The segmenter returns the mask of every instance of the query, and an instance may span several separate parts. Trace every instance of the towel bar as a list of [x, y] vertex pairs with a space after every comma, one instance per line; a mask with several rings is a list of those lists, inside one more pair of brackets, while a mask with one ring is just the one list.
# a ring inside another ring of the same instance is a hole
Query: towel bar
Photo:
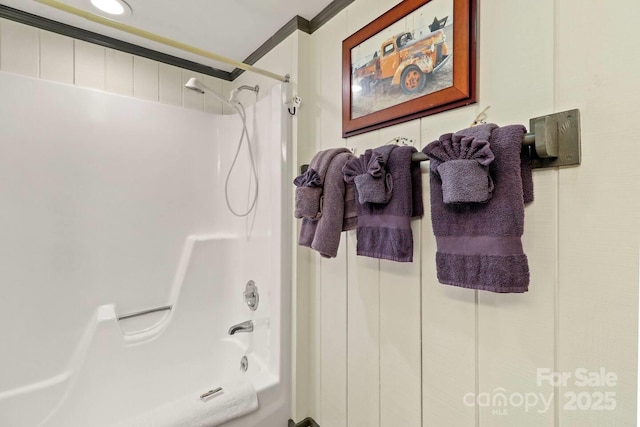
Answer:
[[[529, 132], [524, 135], [522, 143], [523, 146], [532, 146], [536, 147], [536, 151], [537, 153], [536, 136], [536, 132]], [[412, 161], [417, 161], [421, 162], [424, 161], [428, 161], [429, 159], [425, 154], [421, 152], [417, 152], [412, 155]], [[541, 146], [546, 149], [547, 157], [558, 157], [554, 156], [549, 155], [549, 149], [548, 145], [543, 142]], [[548, 138], [541, 138], [540, 141], [546, 141]], [[557, 144], [555, 144], [556, 150], [555, 152], [557, 153], [557, 148]], [[548, 118], [551, 116], [547, 116], [544, 118]]]
[[[566, 111], [530, 119], [530, 127], [533, 131], [525, 134], [521, 145], [533, 147], [533, 168], [543, 168], [561, 166], [579, 165], [581, 161], [580, 116], [578, 108]], [[428, 157], [423, 152], [417, 152], [412, 155], [412, 161], [416, 162], [429, 161]], [[309, 164], [303, 164], [300, 169], [303, 174], [308, 168]], [[412, 141], [403, 137], [398, 137], [393, 140], [402, 141]]]
[[[523, 138], [522, 145], [532, 147], [533, 160], [532, 164], [533, 168], [546, 168], [551, 167], [579, 165], [581, 161], [580, 118], [579, 110], [575, 109], [530, 119], [530, 128], [533, 132], [526, 133]], [[429, 158], [423, 153], [419, 152], [412, 155], [412, 161], [425, 161]]]
[[144, 315], [156, 312], [172, 310], [172, 305], [167, 305], [169, 306], [164, 306], [156, 308], [150, 309], [145, 310], [132, 313], [121, 315], [117, 317], [118, 321], [127, 319]]
[[[526, 146], [535, 145], [536, 138], [535, 140], [536, 134], [534, 133], [535, 132], [525, 133], [522, 143], [523, 146]], [[421, 152], [417, 152], [412, 155], [412, 161], [416, 162], [428, 161], [429, 159], [425, 154]]]

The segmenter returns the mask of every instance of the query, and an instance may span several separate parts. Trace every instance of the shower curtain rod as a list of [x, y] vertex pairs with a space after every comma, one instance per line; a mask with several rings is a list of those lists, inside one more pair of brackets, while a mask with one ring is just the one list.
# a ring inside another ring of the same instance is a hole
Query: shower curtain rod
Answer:
[[289, 82], [289, 75], [284, 76], [241, 62], [180, 42], [134, 27], [105, 18], [65, 4], [55, 0], [34, 0], [40, 3], [79, 17], [134, 35], [175, 48], [233, 66], [237, 68], [255, 73], [283, 82]]

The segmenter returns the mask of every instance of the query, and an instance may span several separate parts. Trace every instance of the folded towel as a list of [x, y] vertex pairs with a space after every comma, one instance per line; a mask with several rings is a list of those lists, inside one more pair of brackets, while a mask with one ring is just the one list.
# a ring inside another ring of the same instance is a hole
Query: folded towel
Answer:
[[[322, 191], [322, 215], [318, 218], [303, 217], [300, 232], [299, 245], [309, 247], [319, 252], [323, 257], [330, 258], [336, 256], [340, 241], [340, 235], [342, 231], [354, 229], [357, 223], [357, 211], [355, 207], [355, 192], [352, 185], [346, 184], [343, 179], [342, 170], [345, 163], [354, 156], [348, 150], [344, 149], [332, 157], [324, 177]], [[327, 155], [322, 157], [326, 159]]]
[[310, 167], [309, 167], [306, 172], [295, 178], [293, 182], [298, 187], [321, 187], [323, 182], [321, 178], [317, 171]]
[[370, 156], [368, 164], [366, 166], [366, 173], [362, 173], [355, 177], [354, 181], [357, 191], [359, 203], [388, 203], [392, 195], [393, 185], [392, 176], [387, 169], [387, 164], [391, 151], [398, 145], [384, 145], [373, 150]]
[[393, 188], [393, 180], [392, 175], [388, 172], [386, 167], [390, 153], [398, 145], [385, 145], [374, 150], [368, 149], [363, 155], [348, 162], [343, 169], [343, 173], [346, 181], [350, 184], [355, 184], [359, 204], [368, 203], [388, 203], [391, 197]]
[[438, 280], [444, 284], [503, 293], [519, 293], [528, 291], [529, 277], [528, 262], [521, 243], [524, 226], [524, 203], [533, 201], [533, 188], [529, 155], [522, 149], [521, 142], [526, 131], [523, 126], [515, 125], [498, 128], [493, 125], [487, 124], [457, 132], [454, 137], [475, 135], [479, 131], [491, 129], [489, 141], [495, 159], [489, 170], [495, 185], [492, 198], [487, 203], [446, 204], [443, 200], [443, 182], [439, 174], [433, 169], [438, 169], [438, 160], [432, 160], [430, 178], [432, 222], [437, 245], [436, 262]]
[[322, 187], [297, 187], [295, 194], [295, 209], [294, 216], [297, 218], [302, 218], [319, 219], [322, 214], [322, 195], [323, 191]]
[[494, 161], [494, 155], [491, 150], [488, 139], [496, 125], [489, 124], [471, 128], [464, 134], [459, 133], [453, 134], [449, 133], [441, 136], [438, 140], [427, 145], [423, 151], [431, 160], [431, 170], [439, 176], [442, 182], [443, 203], [455, 203], [486, 202], [491, 198], [494, 186], [489, 173], [489, 165]]
[[295, 178], [293, 182], [297, 187], [295, 197], [295, 205], [294, 216], [297, 218], [302, 218], [319, 219], [322, 215], [322, 197], [323, 193], [322, 189], [328, 168], [333, 158], [339, 153], [350, 152], [345, 148], [337, 148], [322, 151], [316, 154], [312, 160], [310, 165], [306, 172]]
[[258, 410], [257, 394], [252, 384], [246, 380], [239, 381], [222, 385], [223, 390], [204, 400], [200, 400], [200, 395], [207, 390], [197, 391], [166, 404], [128, 420], [117, 424], [112, 427], [214, 427]]
[[[423, 212], [421, 176], [419, 163], [411, 161], [412, 154], [417, 150], [413, 147], [407, 146], [396, 147], [390, 152], [387, 164], [387, 169], [392, 176], [393, 184], [393, 190], [389, 202], [385, 204], [371, 203], [357, 203], [358, 216], [357, 239], [357, 254], [359, 255], [410, 263], [413, 259], [413, 239], [410, 222], [412, 217], [421, 216]], [[343, 170], [344, 178], [347, 183], [354, 182], [355, 178], [367, 170], [375, 150], [366, 150], [362, 156], [349, 160]], [[356, 194], [360, 191], [356, 186]]]
[[383, 178], [375, 178], [371, 175], [366, 173], [355, 177], [353, 181], [357, 190], [358, 198], [358, 202], [362, 204], [365, 203], [388, 203], [391, 197], [393, 189], [393, 184], [392, 175], [389, 173], [385, 173]]
[[444, 203], [457, 203], [486, 202], [491, 198], [494, 187], [493, 182], [488, 172], [488, 168], [485, 168], [477, 162], [473, 160], [450, 160], [439, 165], [436, 170], [440, 176], [442, 181], [442, 185], [443, 199]]

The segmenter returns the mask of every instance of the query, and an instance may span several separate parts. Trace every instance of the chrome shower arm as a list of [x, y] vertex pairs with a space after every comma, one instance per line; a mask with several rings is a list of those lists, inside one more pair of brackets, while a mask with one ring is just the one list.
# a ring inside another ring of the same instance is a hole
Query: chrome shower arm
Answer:
[[249, 90], [255, 92], [257, 95], [259, 92], [259, 85], [251, 86], [246, 85], [242, 85], [235, 89], [238, 91], [238, 92], [244, 90]]

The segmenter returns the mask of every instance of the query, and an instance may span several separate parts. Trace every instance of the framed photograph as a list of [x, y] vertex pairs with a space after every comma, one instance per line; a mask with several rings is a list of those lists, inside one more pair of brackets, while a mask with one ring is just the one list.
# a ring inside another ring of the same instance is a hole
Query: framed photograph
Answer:
[[351, 136], [476, 102], [476, 0], [405, 0], [343, 41], [342, 55], [343, 137]]

